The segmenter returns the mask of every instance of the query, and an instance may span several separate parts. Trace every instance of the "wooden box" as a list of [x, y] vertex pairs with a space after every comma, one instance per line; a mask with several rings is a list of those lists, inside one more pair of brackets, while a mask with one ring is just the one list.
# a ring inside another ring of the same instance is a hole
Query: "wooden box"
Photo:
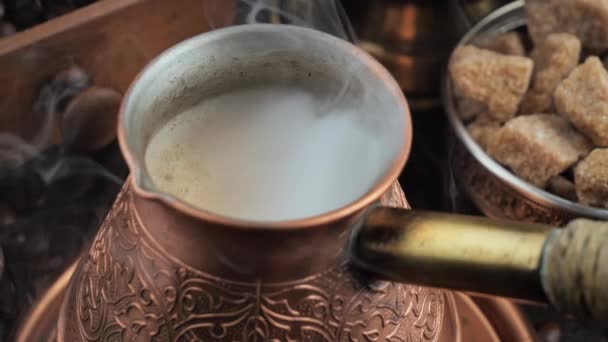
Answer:
[[9, 132], [19, 134], [27, 140], [40, 128], [43, 114], [33, 112], [33, 105], [42, 84], [60, 70], [73, 63], [83, 67], [92, 77], [95, 84], [113, 88], [123, 93], [140, 70], [152, 59], [166, 49], [185, 39], [211, 29], [210, 20], [219, 27], [223, 19], [229, 18], [223, 8], [227, 8], [232, 1], [220, 0], [103, 0], [11, 36], [0, 40], [0, 132]]

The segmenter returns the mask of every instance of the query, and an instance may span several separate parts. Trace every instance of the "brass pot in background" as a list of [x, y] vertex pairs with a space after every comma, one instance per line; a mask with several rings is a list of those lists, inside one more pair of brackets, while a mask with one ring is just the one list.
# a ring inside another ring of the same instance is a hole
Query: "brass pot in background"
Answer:
[[359, 45], [383, 63], [394, 76], [408, 97], [410, 104], [414, 110], [434, 108], [440, 105], [439, 97], [440, 81], [443, 69], [452, 48], [467, 28], [467, 21], [464, 13], [455, 1], [379, 0], [381, 1], [351, 2], [343, 1], [345, 9], [352, 21], [359, 38]]
[[414, 111], [432, 109], [440, 106], [439, 93], [442, 72], [451, 50], [468, 28], [494, 9], [509, 1], [505, 0], [460, 0], [438, 1], [403, 0], [376, 0], [372, 1], [342, 1], [343, 5], [351, 20], [359, 39], [359, 45], [383, 63], [395, 77], [407, 96]]

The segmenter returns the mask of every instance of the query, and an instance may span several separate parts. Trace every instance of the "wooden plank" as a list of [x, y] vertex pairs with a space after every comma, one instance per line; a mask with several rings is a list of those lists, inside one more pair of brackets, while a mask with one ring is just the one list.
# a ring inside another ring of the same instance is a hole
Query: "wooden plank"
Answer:
[[59, 71], [72, 63], [76, 63], [88, 71], [97, 85], [111, 87], [123, 93], [138, 72], [152, 59], [164, 50], [185, 39], [208, 30], [205, 0], [103, 0], [0, 41], [0, 132], [7, 131], [18, 133], [27, 139], [37, 131], [43, 115], [33, 112], [32, 107], [41, 84]]

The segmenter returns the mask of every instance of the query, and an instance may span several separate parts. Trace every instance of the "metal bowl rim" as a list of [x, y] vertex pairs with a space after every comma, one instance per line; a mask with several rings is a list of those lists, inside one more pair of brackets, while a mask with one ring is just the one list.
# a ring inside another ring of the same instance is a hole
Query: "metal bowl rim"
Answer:
[[[608, 219], [608, 210], [588, 206], [573, 202], [543, 190], [521, 179], [494, 160], [479, 146], [469, 134], [463, 122], [457, 114], [447, 68], [442, 81], [442, 101], [450, 123], [456, 134], [468, 151], [475, 159], [479, 163], [494, 176], [522, 195], [541, 205], [560, 209], [579, 216], [601, 219]], [[499, 8], [483, 19], [472, 28], [465, 35], [458, 43], [456, 47], [460, 47], [483, 35], [486, 27], [524, 7], [524, 0], [518, 0]], [[520, 18], [504, 25], [517, 27], [525, 23], [525, 18]]]

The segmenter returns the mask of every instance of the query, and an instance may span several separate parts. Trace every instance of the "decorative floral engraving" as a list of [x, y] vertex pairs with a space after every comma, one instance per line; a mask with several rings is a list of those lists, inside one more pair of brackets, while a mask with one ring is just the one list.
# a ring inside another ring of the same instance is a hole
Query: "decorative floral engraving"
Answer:
[[231, 341], [287, 341], [362, 342], [385, 341], [393, 342], [436, 341], [441, 329], [445, 303], [444, 292], [421, 287], [382, 282], [364, 285], [357, 282], [343, 266], [297, 282], [278, 284], [268, 284], [258, 281], [243, 283], [218, 278], [177, 263], [155, 248], [142, 229], [134, 213], [130, 190], [121, 193], [83, 263], [81, 275], [76, 284], [79, 292], [74, 300], [76, 309], [76, 332], [83, 341]]
[[459, 143], [456, 149], [455, 162], [456, 177], [462, 184], [470, 197], [477, 206], [487, 217], [502, 218], [535, 223], [543, 223], [558, 226], [565, 224], [574, 218], [558, 208], [551, 208], [535, 202], [514, 190], [486, 169]]

